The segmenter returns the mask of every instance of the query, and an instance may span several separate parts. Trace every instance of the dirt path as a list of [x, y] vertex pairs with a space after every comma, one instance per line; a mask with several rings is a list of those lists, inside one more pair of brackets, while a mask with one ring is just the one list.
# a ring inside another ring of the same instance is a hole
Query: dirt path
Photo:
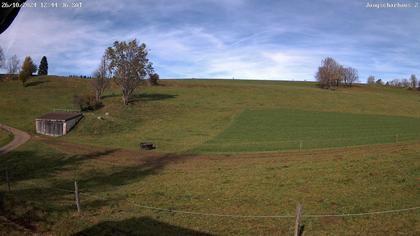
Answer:
[[2, 147], [0, 147], [0, 156], [5, 154], [15, 149], [21, 145], [27, 142], [31, 137], [28, 133], [2, 124], [0, 124], [0, 129], [6, 130], [6, 131], [11, 133], [14, 135], [14, 139], [9, 143]]

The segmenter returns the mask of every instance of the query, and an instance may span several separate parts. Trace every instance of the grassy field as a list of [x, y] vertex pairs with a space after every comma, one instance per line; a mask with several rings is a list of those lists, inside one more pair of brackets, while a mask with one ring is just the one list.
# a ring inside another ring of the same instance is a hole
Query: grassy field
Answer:
[[[9, 218], [39, 232], [52, 232], [57, 235], [70, 235], [76, 233], [81, 235], [104, 234], [123, 235], [129, 233], [180, 235], [194, 235], [201, 233], [228, 235], [240, 235], [273, 234], [290, 235], [293, 230], [294, 218], [266, 219], [234, 218], [188, 215], [145, 209], [138, 206], [143, 205], [172, 209], [208, 213], [248, 215], [293, 215], [297, 201], [303, 203], [305, 214], [330, 214], [355, 213], [406, 208], [420, 205], [418, 181], [420, 166], [420, 144], [394, 144], [330, 150], [304, 151], [298, 153], [256, 154], [228, 156], [202, 156], [173, 155], [145, 156], [129, 150], [104, 149], [67, 143], [56, 140], [42, 141], [34, 140], [2, 160], [2, 166], [9, 166], [13, 181], [11, 193], [2, 192], [4, 201], [2, 211], [8, 213]], [[419, 211], [390, 214], [352, 217], [304, 218], [305, 230], [310, 235], [384, 235], [398, 233], [405, 235], [418, 235]], [[72, 189], [74, 179], [78, 179], [81, 192], [82, 215], [78, 216], [75, 212]], [[6, 185], [0, 186], [4, 190]]]
[[[97, 111], [86, 113], [84, 118], [69, 135], [57, 138], [35, 136], [25, 145], [0, 159], [0, 171], [9, 170], [12, 191], [7, 193], [4, 178], [0, 178], [0, 235], [22, 235], [26, 231], [59, 235], [93, 235], [97, 234], [120, 235], [134, 234], [167, 235], [292, 235], [294, 218], [232, 218], [181, 214], [142, 208], [142, 205], [197, 212], [236, 215], [293, 215], [297, 202], [304, 203], [304, 214], [332, 214], [355, 213], [415, 207], [420, 205], [420, 145], [418, 141], [420, 109], [420, 93], [403, 89], [360, 86], [332, 91], [319, 89], [313, 83], [297, 82], [197, 80], [168, 80], [156, 87], [146, 87], [139, 91], [130, 106], [122, 106], [118, 88], [110, 87], [103, 99], [104, 107]], [[33, 78], [25, 88], [17, 81], [0, 81], [0, 122], [34, 133], [34, 118], [54, 109], [73, 108], [72, 95], [89, 92], [88, 81], [49, 76]], [[419, 210], [389, 214], [347, 217], [304, 218], [305, 235], [387, 235], [392, 234], [419, 235]], [[73, 201], [74, 180], [78, 180], [81, 191], [82, 214], [77, 215]], [[138, 142], [149, 139], [157, 143], [158, 150], [150, 152], [137, 151]], [[213, 152], [226, 152], [217, 156]], [[301, 140], [303, 150], [299, 151]], [[265, 153], [255, 151], [275, 151]]]
[[0, 147], [1, 147], [5, 145], [10, 142], [13, 138], [13, 137], [14, 136], [9, 133], [1, 129], [0, 130]]
[[[68, 135], [59, 139], [79, 143], [120, 148], [136, 149], [141, 141], [155, 141], [160, 152], [176, 152], [192, 150], [218, 151], [220, 145], [214, 145], [215, 150], [209, 150], [210, 144], [215, 143], [232, 129], [228, 129], [247, 121], [245, 115], [250, 113], [245, 110], [266, 110], [267, 114], [277, 109], [298, 110], [310, 112], [316, 120], [319, 112], [334, 112], [343, 113], [347, 121], [357, 114], [407, 117], [407, 119], [420, 117], [420, 93], [403, 89], [379, 87], [357, 87], [332, 91], [318, 89], [314, 83], [299, 82], [206, 80], [171, 80], [162, 82], [162, 86], [142, 88], [129, 106], [122, 106], [119, 88], [113, 87], [106, 92], [103, 101], [105, 106], [98, 111], [87, 113], [81, 123]], [[24, 88], [16, 81], [8, 81], [0, 83], [0, 94], [4, 99], [0, 100], [0, 122], [34, 133], [34, 118], [54, 109], [73, 108], [72, 95], [89, 92], [89, 81], [77, 79], [62, 79], [55, 77], [36, 77], [30, 82], [28, 87]], [[283, 140], [284, 136], [281, 132], [272, 132], [264, 141], [274, 141]], [[279, 127], [272, 118], [268, 117], [262, 125]], [[391, 127], [385, 127], [384, 134], [395, 135]], [[268, 115], [282, 116], [282, 113]], [[343, 129], [349, 126], [343, 122]], [[297, 147], [294, 139], [290, 141]], [[365, 130], [359, 130], [361, 136]], [[97, 119], [98, 115], [105, 119]], [[416, 132], [416, 124], [412, 131]], [[312, 146], [303, 144], [305, 148]], [[263, 150], [261, 146], [255, 150]], [[272, 150], [272, 146], [264, 150]], [[376, 122], [372, 120], [369, 125]], [[233, 147], [232, 151], [239, 149]], [[326, 146], [331, 146], [328, 141]], [[277, 150], [282, 150], [280, 145]], [[308, 123], [312, 120], [308, 117]], [[237, 144], [243, 146], [248, 144]], [[233, 121], [239, 117], [238, 121]]]
[[420, 140], [420, 119], [412, 117], [358, 114], [348, 113], [326, 112], [305, 111], [285, 109], [259, 109], [257, 110], [245, 110], [235, 118], [231, 125], [220, 134], [197, 149], [198, 151], [211, 152], [249, 152], [274, 151], [292, 149], [305, 149], [362, 145], [378, 143], [389, 143], [403, 141], [416, 140]]

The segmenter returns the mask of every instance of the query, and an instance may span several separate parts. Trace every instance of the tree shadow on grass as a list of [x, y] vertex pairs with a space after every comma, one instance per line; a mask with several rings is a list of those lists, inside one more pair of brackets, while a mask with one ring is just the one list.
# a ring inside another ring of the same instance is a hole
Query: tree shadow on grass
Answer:
[[107, 150], [91, 152], [83, 155], [67, 155], [63, 153], [47, 153], [39, 154], [34, 151], [14, 151], [4, 156], [1, 162], [1, 171], [8, 170], [10, 179], [14, 181], [19, 181], [38, 178], [49, 178], [55, 176], [58, 172], [71, 169], [81, 164], [85, 161], [95, 159], [99, 159], [115, 152], [119, 149], [107, 149]]
[[135, 182], [141, 181], [144, 178], [148, 176], [156, 174], [162, 169], [169, 164], [175, 162], [181, 161], [193, 157], [190, 155], [164, 154], [160, 154], [162, 155], [138, 159], [138, 164], [130, 166], [120, 166], [116, 165], [112, 167], [112, 173], [99, 173], [93, 174], [80, 180], [80, 185], [88, 189], [95, 191], [106, 191], [116, 189], [114, 188]]
[[[157, 101], [161, 100], [172, 99], [177, 97], [177, 95], [170, 94], [156, 93], [142, 93], [140, 94], [134, 94], [130, 99], [130, 103], [134, 103], [143, 101]], [[121, 97], [123, 95], [112, 93], [114, 94], [110, 94], [102, 96], [102, 99], [117, 97]]]
[[26, 83], [25, 86], [25, 87], [29, 87], [36, 86], [40, 84], [47, 83], [50, 81], [46, 80], [37, 80], [35, 81], [31, 81]]
[[142, 217], [138, 218], [133, 218], [120, 221], [105, 221], [91, 227], [75, 234], [72, 236], [97, 235], [107, 235], [111, 236], [128, 235], [165, 235], [169, 236], [174, 235], [192, 235], [207, 236], [212, 234], [210, 234], [193, 230], [172, 225], [152, 219], [148, 217]]
[[[144, 156], [144, 154], [116, 149], [92, 149], [80, 147], [77, 153], [72, 155], [59, 152], [39, 151], [35, 148], [22, 151], [13, 151], [0, 159], [1, 169], [8, 168], [11, 186], [11, 192], [7, 193], [7, 187], [2, 178], [0, 192], [0, 214], [30, 228], [51, 218], [51, 214], [64, 216], [75, 212], [74, 197], [74, 176], [78, 179], [81, 199], [82, 211], [95, 212], [102, 208], [111, 209], [118, 207], [118, 203], [126, 200], [127, 195], [118, 191], [118, 188], [131, 183], [141, 181], [146, 177], [157, 173], [169, 163], [185, 160], [194, 156], [170, 154], [155, 154]], [[144, 232], [150, 232], [150, 234], [171, 235], [198, 235], [203, 234], [169, 225], [148, 219], [139, 218], [120, 222], [104, 222], [78, 235], [89, 235], [105, 228], [104, 233], [111, 235], [114, 228], [123, 230], [131, 226], [130, 232], [115, 230], [116, 235], [138, 234]], [[125, 155], [130, 164], [118, 161]], [[79, 168], [85, 168], [83, 172], [77, 174]]]
[[[186, 159], [192, 157], [187, 155], [160, 154], [146, 157], [142, 156], [137, 157], [137, 153], [130, 153], [129, 159], [131, 164], [117, 163], [121, 155], [125, 155], [123, 151], [119, 153], [119, 149], [108, 149], [88, 152], [75, 155], [54, 152], [38, 153], [32, 150], [18, 151], [14, 151], [2, 157], [1, 166], [3, 177], [5, 168], [7, 168], [12, 190], [9, 194], [12, 198], [16, 198], [22, 201], [22, 205], [26, 205], [25, 202], [35, 202], [50, 205], [54, 212], [65, 212], [74, 211], [74, 178], [77, 178], [80, 191], [83, 208], [90, 211], [95, 211], [103, 206], [110, 207], [111, 205], [125, 200], [126, 195], [118, 193], [117, 188], [131, 183], [140, 181], [146, 177], [157, 173], [169, 163]], [[2, 178], [0, 192], [6, 192], [7, 187]], [[83, 170], [85, 164], [89, 164], [87, 168], [82, 172], [78, 173], [80, 166]], [[103, 197], [103, 192], [109, 192], [114, 194]], [[68, 203], [61, 204], [62, 200]], [[99, 168], [95, 167], [97, 163]]]
[[131, 97], [130, 102], [132, 103], [144, 101], [157, 101], [161, 100], [172, 99], [177, 97], [177, 95], [167, 94], [157, 93], [153, 93], [149, 94], [147, 93], [144, 93], [140, 94], [136, 94]]
[[[94, 169], [91, 171], [85, 169], [84, 173], [77, 174], [81, 188], [86, 188], [92, 191], [98, 190], [102, 191], [107, 190], [111, 190], [115, 187], [141, 180], [145, 177], [158, 173], [163, 168], [170, 163], [184, 160], [192, 157], [191, 155], [183, 154], [156, 154], [152, 156], [141, 156], [144, 154], [132, 152], [127, 154], [119, 149], [103, 149], [74, 155], [70, 155], [63, 153], [37, 153], [31, 150], [25, 151], [13, 151], [2, 158], [0, 171], [4, 172], [7, 168], [9, 177], [12, 182], [25, 181], [29, 181], [33, 179], [42, 179], [46, 180], [55, 179], [52, 187], [65, 188], [72, 187], [73, 182], [69, 182], [66, 178], [61, 178], [60, 175], [63, 171], [78, 173], [78, 169], [84, 165], [86, 161], [96, 160], [102, 167], [102, 169]], [[132, 164], [118, 163], [121, 155], [131, 155], [126, 157]]]

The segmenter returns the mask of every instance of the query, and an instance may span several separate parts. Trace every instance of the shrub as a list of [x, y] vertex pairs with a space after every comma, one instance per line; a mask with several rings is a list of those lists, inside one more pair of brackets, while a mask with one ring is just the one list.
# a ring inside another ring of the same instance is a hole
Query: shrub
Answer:
[[384, 85], [383, 81], [381, 80], [383, 79], [380, 79], [376, 80], [375, 84], [380, 86]]
[[81, 111], [92, 111], [98, 109], [102, 106], [102, 103], [96, 100], [96, 97], [93, 95], [75, 95], [73, 98], [73, 103], [80, 108]]
[[159, 84], [159, 75], [156, 73], [154, 73], [150, 75], [149, 80], [150, 81], [150, 85], [154, 86]]

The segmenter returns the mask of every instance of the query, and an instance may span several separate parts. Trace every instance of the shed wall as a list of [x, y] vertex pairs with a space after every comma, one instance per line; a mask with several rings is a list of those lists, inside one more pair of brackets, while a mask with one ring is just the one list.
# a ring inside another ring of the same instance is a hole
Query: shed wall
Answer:
[[77, 123], [82, 117], [83, 116], [78, 116], [80, 117], [77, 117], [73, 119], [66, 121], [64, 124], [63, 131], [64, 129], [64, 134], [67, 134]]
[[36, 132], [39, 133], [52, 136], [61, 136], [64, 134], [63, 129], [63, 121], [45, 120], [36, 120]]
[[66, 135], [77, 123], [82, 117], [81, 115], [76, 117], [72, 119], [66, 121], [62, 120], [46, 119], [36, 119], [36, 131], [37, 133], [51, 136], [59, 136]]

